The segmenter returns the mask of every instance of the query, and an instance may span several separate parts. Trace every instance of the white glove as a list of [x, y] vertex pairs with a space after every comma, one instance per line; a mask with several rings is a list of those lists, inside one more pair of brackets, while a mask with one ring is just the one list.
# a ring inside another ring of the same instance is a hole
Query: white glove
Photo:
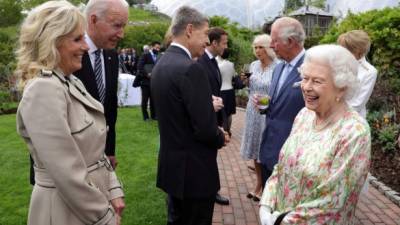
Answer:
[[280, 213], [276, 211], [273, 213], [271, 213], [271, 211], [270, 207], [266, 206], [260, 206], [260, 210], [259, 212], [261, 225], [273, 225]]

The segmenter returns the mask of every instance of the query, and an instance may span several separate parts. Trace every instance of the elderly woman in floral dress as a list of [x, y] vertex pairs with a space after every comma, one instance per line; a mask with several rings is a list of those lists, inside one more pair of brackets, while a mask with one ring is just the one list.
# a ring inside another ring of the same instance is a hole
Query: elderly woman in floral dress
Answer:
[[267, 182], [260, 203], [260, 217], [262, 225], [283, 224], [353, 224], [353, 218], [360, 191], [366, 179], [370, 162], [370, 131], [367, 122], [355, 111], [347, 105], [346, 101], [356, 91], [358, 62], [349, 51], [339, 45], [322, 45], [311, 48], [307, 51], [304, 62], [300, 69], [303, 78], [301, 85], [306, 107], [300, 111], [296, 118], [290, 135], [283, 147], [280, 154], [278, 163], [275, 167], [272, 175]]

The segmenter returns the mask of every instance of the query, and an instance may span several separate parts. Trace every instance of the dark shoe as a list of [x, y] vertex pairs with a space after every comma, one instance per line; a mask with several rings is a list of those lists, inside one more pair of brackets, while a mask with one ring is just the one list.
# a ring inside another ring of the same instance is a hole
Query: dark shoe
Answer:
[[246, 195], [247, 198], [251, 199], [256, 195], [254, 193], [250, 192]]
[[260, 201], [260, 197], [255, 195], [254, 195], [252, 199], [254, 200], [252, 201], [259, 202]]
[[255, 167], [251, 166], [248, 166], [248, 169], [252, 170], [250, 171], [255, 171]]
[[222, 196], [218, 193], [217, 193], [215, 198], [215, 202], [222, 205], [229, 205], [229, 199]]

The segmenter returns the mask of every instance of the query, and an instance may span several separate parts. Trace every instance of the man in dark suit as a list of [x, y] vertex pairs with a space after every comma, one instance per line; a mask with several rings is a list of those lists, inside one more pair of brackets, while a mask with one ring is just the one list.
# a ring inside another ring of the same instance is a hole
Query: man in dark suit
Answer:
[[[304, 106], [304, 102], [299, 83], [302, 80], [298, 71], [298, 67], [302, 64], [305, 52], [303, 45], [305, 38], [305, 34], [301, 23], [295, 19], [287, 17], [283, 17], [278, 19], [273, 23], [271, 33], [271, 47], [279, 58], [284, 61], [275, 67], [269, 92], [271, 98], [269, 106], [266, 110], [266, 125], [262, 138], [259, 157], [262, 165], [262, 183], [264, 184], [273, 171], [274, 166], [278, 160], [279, 153], [283, 145], [291, 131], [294, 119], [297, 114]], [[258, 99], [252, 100], [257, 103]]]
[[151, 89], [157, 113], [160, 136], [160, 143], [157, 180], [157, 186], [168, 194], [168, 225], [211, 225], [214, 205], [215, 196], [220, 187], [217, 160], [217, 150], [225, 144], [224, 131], [218, 128], [212, 101], [212, 95], [206, 72], [203, 67], [192, 58], [202, 56], [208, 40], [208, 18], [192, 8], [184, 6], [177, 11], [171, 25], [171, 31], [173, 36], [173, 41], [163, 56], [157, 63], [152, 73]]
[[[104, 108], [104, 112], [108, 129], [105, 152], [115, 169], [117, 163], [115, 152], [115, 126], [117, 118], [117, 106], [118, 101], [117, 97], [118, 75], [118, 56], [115, 50], [113, 50], [124, 35], [124, 28], [128, 19], [128, 4], [123, 0], [110, 0], [105, 3], [109, 6], [105, 8], [98, 5], [102, 2], [97, 3], [93, 0], [90, 0], [85, 11], [88, 24], [88, 29], [85, 38], [90, 50], [82, 57], [82, 68], [78, 71], [74, 73], [83, 83], [88, 91], [92, 96], [103, 104]], [[105, 12], [101, 12], [100, 9], [105, 9]]]
[[150, 115], [152, 119], [156, 119], [156, 113], [155, 115], [154, 105], [151, 97], [150, 84], [151, 74], [153, 66], [155, 65], [157, 61], [159, 56], [158, 54], [160, 50], [160, 42], [154, 41], [151, 45], [149, 52], [143, 54], [139, 61], [138, 66], [138, 75], [136, 76], [141, 76], [141, 90], [142, 98], [141, 105], [143, 117], [145, 121], [149, 119], [149, 115], [147, 110], [149, 99], [150, 101]]
[[[217, 118], [217, 125], [223, 128], [225, 115], [222, 109], [223, 105], [221, 95], [221, 91], [222, 80], [221, 75], [216, 59], [217, 56], [221, 56], [225, 50], [228, 46], [228, 34], [221, 28], [216, 27], [210, 29], [208, 36], [209, 38], [209, 42], [206, 48], [205, 52], [198, 60], [199, 63], [203, 65], [207, 73], [208, 78], [212, 93], [213, 97], [213, 103]], [[224, 197], [217, 193], [215, 200], [218, 204], [227, 205], [229, 204], [229, 199]]]

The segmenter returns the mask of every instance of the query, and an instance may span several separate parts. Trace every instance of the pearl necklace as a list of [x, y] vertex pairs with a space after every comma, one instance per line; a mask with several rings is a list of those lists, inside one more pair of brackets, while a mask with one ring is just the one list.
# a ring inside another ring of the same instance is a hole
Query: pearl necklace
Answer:
[[342, 109], [340, 109], [332, 113], [325, 119], [323, 123], [319, 124], [317, 124], [317, 118], [316, 114], [313, 123], [313, 129], [317, 131], [321, 131], [323, 130], [335, 122], [336, 122], [336, 116], [345, 111], [346, 111], [347, 107], [344, 107], [342, 111]]

